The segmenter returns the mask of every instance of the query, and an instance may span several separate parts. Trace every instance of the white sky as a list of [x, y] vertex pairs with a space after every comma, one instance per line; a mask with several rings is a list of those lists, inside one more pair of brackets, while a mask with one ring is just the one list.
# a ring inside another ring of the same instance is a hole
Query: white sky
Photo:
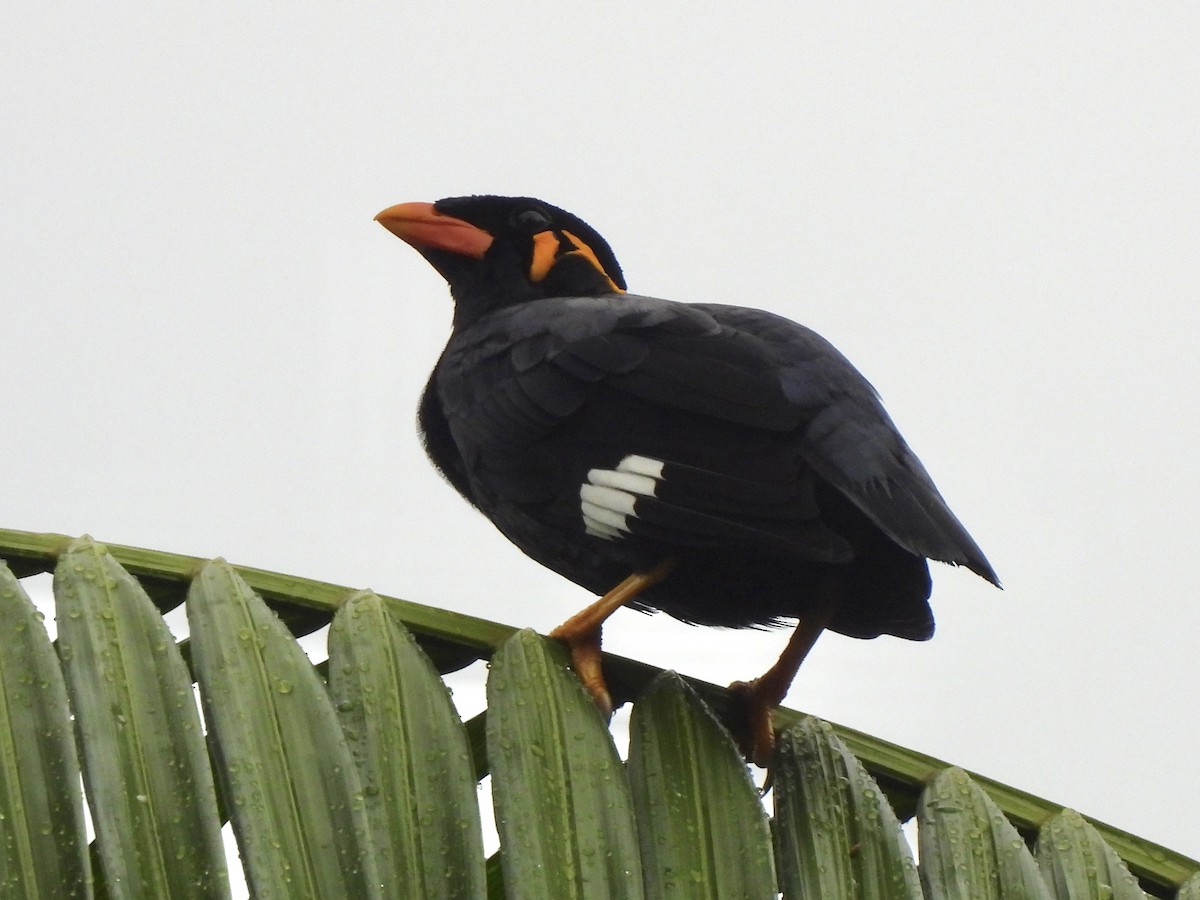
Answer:
[[[934, 602], [940, 632], [930, 644], [823, 638], [789, 696], [792, 705], [1007, 781], [1193, 856], [1200, 856], [1200, 788], [1192, 768], [1200, 731], [1196, 551], [1200, 264], [1200, 9], [1190, 4], [802, 4], [789, 1], [731, 14], [664, 3], [534, 4], [7, 4], [0, 13], [0, 327], [5, 429], [0, 527], [63, 532], [277, 569], [547, 630], [589, 599], [582, 591], [525, 559], [435, 476], [413, 434], [416, 399], [447, 335], [451, 307], [443, 282], [417, 255], [371, 220], [385, 205], [473, 192], [533, 194], [578, 213], [608, 237], [638, 293], [766, 307], [813, 326], [840, 347], [880, 389], [895, 419], [1006, 582], [1002, 594], [968, 573], [936, 567]], [[761, 673], [783, 645], [785, 633], [720, 632], [622, 611], [606, 629], [607, 648], [720, 683]]]

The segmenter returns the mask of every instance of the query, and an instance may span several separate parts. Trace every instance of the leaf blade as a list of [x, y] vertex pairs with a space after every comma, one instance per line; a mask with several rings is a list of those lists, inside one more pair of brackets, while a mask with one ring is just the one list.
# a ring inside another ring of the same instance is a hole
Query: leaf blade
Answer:
[[506, 891], [513, 897], [553, 897], [557, 900], [600, 900], [642, 897], [642, 881], [631, 797], [623, 768], [606, 726], [591, 700], [575, 677], [567, 672], [561, 649], [526, 629], [511, 637], [494, 656], [488, 683], [487, 743]]
[[141, 586], [99, 545], [85, 537], [73, 542], [61, 557], [54, 576], [60, 655], [83, 749], [84, 775], [106, 881], [111, 895], [133, 897], [229, 897], [228, 877], [211, 772], [189, 673], [167, 627]]
[[800, 721], [781, 735], [774, 765], [777, 842], [781, 885], [788, 896], [845, 898], [849, 900], [908, 900], [923, 896], [917, 869], [897, 819], [880, 788], [827, 723], [810, 717]]
[[629, 775], [639, 835], [647, 896], [707, 900], [726, 898], [775, 898], [776, 886], [770, 828], [757, 791], [731, 738], [695, 693], [673, 671], [661, 674], [634, 706], [630, 726]]
[[56, 654], [36, 608], [6, 564], [0, 560], [0, 633], [5, 635], [4, 653], [0, 653], [0, 881], [8, 897], [33, 899], [47, 896], [90, 897], [91, 872], [84, 818], [79, 766], [64, 678]]
[[950, 768], [938, 773], [927, 786], [921, 797], [918, 813], [921, 880], [927, 897], [933, 900], [1050, 900], [1050, 894], [1022, 838], [987, 794], [962, 769]]
[[259, 898], [379, 896], [379, 885], [369, 841], [358, 776], [323, 682], [283, 624], [230, 566], [218, 559], [203, 567], [190, 588], [187, 602], [195, 668], [213, 745], [213, 752], [252, 893]]
[[439, 900], [483, 898], [487, 892], [482, 837], [473, 765], [464, 727], [434, 666], [384, 600], [367, 590], [352, 595], [335, 615], [329, 638], [330, 690], [362, 781], [380, 879], [391, 895]]
[[1059, 900], [1144, 900], [1145, 895], [1128, 869], [1112, 849], [1103, 840], [1097, 830], [1073, 810], [1065, 809], [1046, 822], [1040, 830], [1035, 849], [1035, 859], [1054, 896]]

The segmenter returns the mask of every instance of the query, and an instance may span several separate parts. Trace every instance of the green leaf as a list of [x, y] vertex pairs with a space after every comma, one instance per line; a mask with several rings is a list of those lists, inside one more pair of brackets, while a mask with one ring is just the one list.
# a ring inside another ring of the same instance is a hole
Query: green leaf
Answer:
[[837, 898], [847, 900], [908, 900], [922, 897], [920, 882], [910, 849], [896, 817], [881, 789], [827, 723], [808, 717], [781, 734], [773, 768], [776, 815], [777, 852], [781, 882], [786, 896]]
[[86, 537], [73, 542], [60, 559], [54, 578], [60, 654], [80, 734], [85, 781], [109, 894], [114, 897], [229, 897], [228, 879], [210, 766], [188, 671], [161, 616], [136, 581], [101, 547]]
[[[449, 669], [473, 658], [485, 658], [514, 631], [511, 627], [408, 602], [385, 598], [428, 653], [434, 654], [435, 664]], [[871, 773], [903, 819], [913, 814], [926, 783], [949, 764], [943, 761], [833, 723], [834, 730]], [[349, 588], [247, 567], [237, 567], [237, 571], [289, 624], [293, 631], [308, 630], [328, 618], [350, 592]], [[1170, 896], [1200, 868], [1200, 861], [1095, 820], [1089, 820], [1104, 840], [1156, 896]], [[194, 557], [108, 543], [111, 555], [136, 577], [158, 605], [165, 609], [180, 602], [203, 561]], [[52, 570], [72, 539], [64, 535], [0, 529], [0, 554], [19, 577]], [[970, 775], [1023, 834], [1034, 833], [1062, 805], [974, 773]], [[635, 698], [660, 670], [650, 665], [608, 654], [605, 658], [605, 670], [614, 698]], [[723, 721], [733, 703], [725, 688], [688, 678], [690, 684]], [[467, 724], [478, 772], [486, 772], [486, 754], [476, 751], [483, 746], [484, 713]], [[804, 715], [793, 710], [777, 709], [772, 716], [777, 723], [794, 723]], [[92, 871], [99, 884], [103, 872], [93, 859]]]
[[[394, 599], [396, 612], [420, 641], [429, 640], [434, 650], [447, 649], [453, 658], [446, 661], [450, 667], [466, 664], [462, 649], [475, 650], [473, 658], [488, 653], [514, 633], [513, 627], [420, 604]], [[325, 623], [351, 590], [341, 586], [245, 566], [233, 566], [241, 577], [300, 630], [306, 631]], [[108, 543], [108, 549], [127, 571], [139, 578], [146, 589], [168, 610], [182, 601], [193, 578], [206, 562], [200, 558]], [[51, 570], [71, 539], [65, 535], [35, 533], [0, 528], [0, 557], [6, 558], [19, 577]]]
[[90, 867], [77, 755], [66, 690], [59, 661], [38, 612], [8, 567], [0, 560], [0, 634], [4, 634], [4, 647], [0, 657], [0, 880], [5, 898], [32, 900], [50, 897], [90, 897]]
[[488, 900], [508, 900], [508, 895], [504, 885], [503, 866], [501, 859], [501, 854], [497, 851], [487, 858], [485, 865], [488, 891], [487, 896]]
[[1177, 894], [1175, 900], [1200, 900], [1200, 872], [1199, 871], [1181, 885]]
[[317, 897], [381, 897], [369, 840], [359, 778], [327, 691], [305, 654], [281, 622], [228, 564], [218, 559], [204, 566], [192, 584], [187, 601], [195, 670], [214, 747], [215, 760], [252, 894], [260, 900]]
[[493, 657], [488, 685], [487, 747], [493, 775], [492, 789], [501, 844], [505, 887], [511, 897], [574, 900], [642, 897], [642, 878], [632, 806], [626, 774], [601, 715], [576, 678], [566, 669], [563, 648], [525, 629], [509, 639]]
[[384, 600], [366, 590], [350, 597], [335, 616], [329, 636], [330, 690], [360, 775], [380, 879], [388, 896], [428, 899], [486, 897], [483, 849], [474, 768], [464, 727], [434, 666]]
[[1045, 823], [1039, 832], [1035, 853], [1037, 863], [1057, 900], [1144, 900], [1145, 895], [1135, 879], [1113, 850], [1102, 839], [1096, 829], [1074, 810], [1064, 810]]
[[961, 769], [949, 768], [938, 773], [922, 793], [918, 813], [921, 874], [926, 896], [934, 900], [993, 900], [1050, 900], [1050, 895], [1023, 840], [994, 803]]
[[660, 674], [634, 706], [630, 724], [631, 737], [628, 769], [639, 833], [646, 892], [649, 897], [718, 900], [725, 898], [775, 898], [776, 888], [770, 831], [766, 813], [744, 762], [728, 734], [694, 692], [673, 671]]

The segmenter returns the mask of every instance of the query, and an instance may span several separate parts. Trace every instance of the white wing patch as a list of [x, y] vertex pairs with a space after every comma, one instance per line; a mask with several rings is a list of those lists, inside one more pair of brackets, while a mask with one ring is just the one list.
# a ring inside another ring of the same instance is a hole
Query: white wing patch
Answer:
[[658, 482], [662, 477], [664, 462], [646, 457], [632, 455], [623, 458], [615, 470], [593, 469], [588, 472], [588, 482], [582, 485], [580, 490], [581, 510], [586, 533], [607, 540], [622, 538], [629, 532], [628, 517], [636, 517], [636, 501], [638, 496], [655, 496]]

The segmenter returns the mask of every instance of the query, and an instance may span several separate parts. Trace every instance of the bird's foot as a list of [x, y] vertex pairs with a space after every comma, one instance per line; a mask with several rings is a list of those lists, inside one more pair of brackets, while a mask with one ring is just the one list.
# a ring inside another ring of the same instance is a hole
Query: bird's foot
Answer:
[[747, 760], [760, 767], [768, 768], [773, 757], [776, 741], [772, 718], [772, 711], [782, 699], [770, 683], [765, 687], [762, 678], [747, 682], [738, 681], [729, 685], [728, 689], [733, 696], [735, 713], [733, 733], [741, 751]]
[[647, 588], [661, 581], [669, 575], [676, 563], [675, 558], [666, 558], [648, 572], [635, 572], [590, 605], [550, 632], [550, 637], [565, 642], [571, 654], [573, 668], [605, 718], [611, 717], [614, 705], [602, 671], [601, 637], [603, 623], [615, 612]]
[[602, 669], [601, 630], [597, 628], [581, 632], [570, 628], [570, 621], [550, 632], [549, 637], [563, 641], [567, 646], [571, 656], [572, 667], [604, 717], [610, 718], [613, 711], [613, 704]]

